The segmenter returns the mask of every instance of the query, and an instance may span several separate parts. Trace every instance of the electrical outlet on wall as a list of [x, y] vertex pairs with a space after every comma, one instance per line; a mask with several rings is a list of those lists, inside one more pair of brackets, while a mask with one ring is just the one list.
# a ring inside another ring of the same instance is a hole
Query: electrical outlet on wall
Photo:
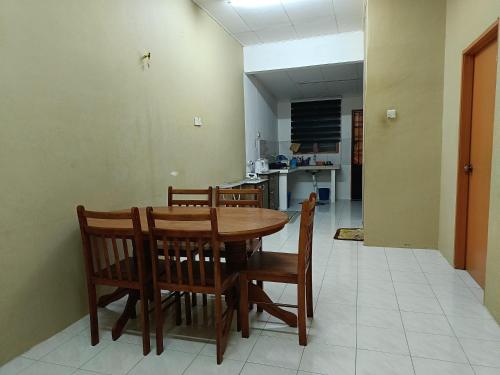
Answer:
[[198, 116], [195, 116], [194, 119], [194, 125], [197, 126], [202, 126], [203, 124], [202, 118]]

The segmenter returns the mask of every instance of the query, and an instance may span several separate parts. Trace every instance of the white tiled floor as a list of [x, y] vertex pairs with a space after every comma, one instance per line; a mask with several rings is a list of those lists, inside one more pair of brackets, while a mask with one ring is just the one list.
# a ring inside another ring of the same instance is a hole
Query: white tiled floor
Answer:
[[[127, 374], [133, 375], [166, 374], [213, 374], [308, 375], [312, 374], [359, 375], [500, 375], [500, 328], [482, 304], [483, 293], [467, 272], [454, 270], [436, 250], [370, 248], [356, 242], [334, 241], [333, 236], [337, 227], [361, 226], [361, 204], [343, 201], [331, 206], [319, 206], [316, 214], [313, 263], [315, 306], [315, 319], [308, 322], [309, 344], [306, 348], [299, 346], [296, 331], [265, 313], [251, 313], [252, 331], [249, 339], [242, 339], [238, 332], [232, 332], [222, 366], [216, 366], [213, 338], [212, 303], [204, 310], [200, 303], [195, 310], [193, 327], [175, 326], [169, 316], [166, 327], [165, 352], [158, 357], [153, 350], [147, 357], [142, 356], [140, 333], [136, 321], [129, 323], [126, 333], [116, 342], [111, 341], [110, 328], [125, 301], [120, 301], [100, 311], [101, 343], [95, 347], [90, 346], [87, 318], [83, 319], [0, 368], [0, 374], [66, 375]], [[265, 250], [296, 252], [299, 219], [280, 232], [264, 239]], [[294, 287], [269, 283], [265, 287], [272, 299], [293, 303], [295, 296]]]

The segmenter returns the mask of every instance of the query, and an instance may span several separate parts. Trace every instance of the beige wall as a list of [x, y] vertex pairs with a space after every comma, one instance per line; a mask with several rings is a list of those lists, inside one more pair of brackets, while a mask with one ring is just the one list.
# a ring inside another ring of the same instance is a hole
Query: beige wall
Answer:
[[[106, 0], [69, 1], [3, 0], [0, 6], [0, 195], [3, 201], [0, 216], [0, 364], [81, 317], [87, 311], [80, 243], [75, 211], [76, 204], [82, 203], [93, 209], [115, 209], [132, 205], [164, 204], [166, 185], [204, 186], [242, 177], [244, 170], [244, 133], [242, 48], [202, 11], [188, 0]], [[151, 67], [143, 69], [139, 60], [144, 51], [152, 52]], [[194, 115], [202, 116], [206, 125], [198, 129], [191, 125]], [[180, 172], [177, 178], [169, 174], [174, 170]]]
[[[441, 145], [442, 98], [445, 19], [445, 0], [367, 0], [366, 34], [365, 105], [364, 211], [365, 243], [369, 245], [422, 248], [436, 248], [438, 239]], [[386, 110], [396, 108], [399, 116], [395, 121], [387, 121]]]
[[[442, 162], [440, 216], [439, 248], [447, 259], [453, 264], [454, 250], [456, 196], [456, 187], [458, 152], [460, 98], [462, 51], [488, 28], [497, 18], [500, 14], [500, 2], [496, 0], [447, 0], [445, 62], [443, 102], [443, 115]], [[492, 187], [490, 205], [490, 218], [489, 241], [485, 295], [486, 304], [500, 321], [500, 229], [500, 174], [500, 115], [496, 115], [495, 123], [494, 148], [492, 179]], [[500, 89], [497, 84], [497, 113], [500, 113]]]

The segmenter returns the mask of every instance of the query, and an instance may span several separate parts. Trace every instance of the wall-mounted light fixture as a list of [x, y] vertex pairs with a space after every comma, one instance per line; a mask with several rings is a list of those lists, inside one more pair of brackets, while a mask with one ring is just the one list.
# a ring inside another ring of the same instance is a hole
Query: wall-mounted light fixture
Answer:
[[151, 52], [146, 52], [141, 58], [141, 62], [143, 63], [143, 67], [145, 65], [147, 65], [148, 69], [150, 67], [151, 57]]

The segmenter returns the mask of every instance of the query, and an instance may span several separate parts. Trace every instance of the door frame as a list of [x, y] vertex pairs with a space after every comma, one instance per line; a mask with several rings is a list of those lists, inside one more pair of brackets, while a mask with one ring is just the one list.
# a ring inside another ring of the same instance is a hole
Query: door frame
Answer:
[[[365, 141], [364, 132], [364, 109], [362, 108], [360, 109], [355, 109], [351, 111], [351, 149], [350, 158], [351, 162], [350, 164], [351, 168], [350, 185], [350, 196], [352, 201], [352, 194], [353, 180], [352, 171], [354, 155], [354, 146], [355, 142], [354, 131], [354, 114], [358, 112], [361, 112], [363, 117], [363, 130], [362, 135], [363, 139], [363, 157], [364, 159], [364, 139]], [[363, 182], [363, 175], [362, 173], [361, 184], [361, 199], [360, 199], [362, 202], [364, 189]], [[361, 165], [363, 168], [364, 164], [364, 160], [363, 160]]]
[[455, 244], [454, 267], [460, 269], [465, 269], [466, 265], [467, 220], [468, 212], [469, 184], [469, 175], [464, 172], [464, 168], [470, 161], [470, 154], [472, 122], [473, 79], [474, 71], [474, 57], [489, 44], [498, 38], [499, 28], [499, 19], [492, 25], [478, 38], [463, 51], [462, 62], [462, 72], [461, 93], [460, 116], [459, 145], [457, 173], [457, 188], [456, 205], [455, 228]]

